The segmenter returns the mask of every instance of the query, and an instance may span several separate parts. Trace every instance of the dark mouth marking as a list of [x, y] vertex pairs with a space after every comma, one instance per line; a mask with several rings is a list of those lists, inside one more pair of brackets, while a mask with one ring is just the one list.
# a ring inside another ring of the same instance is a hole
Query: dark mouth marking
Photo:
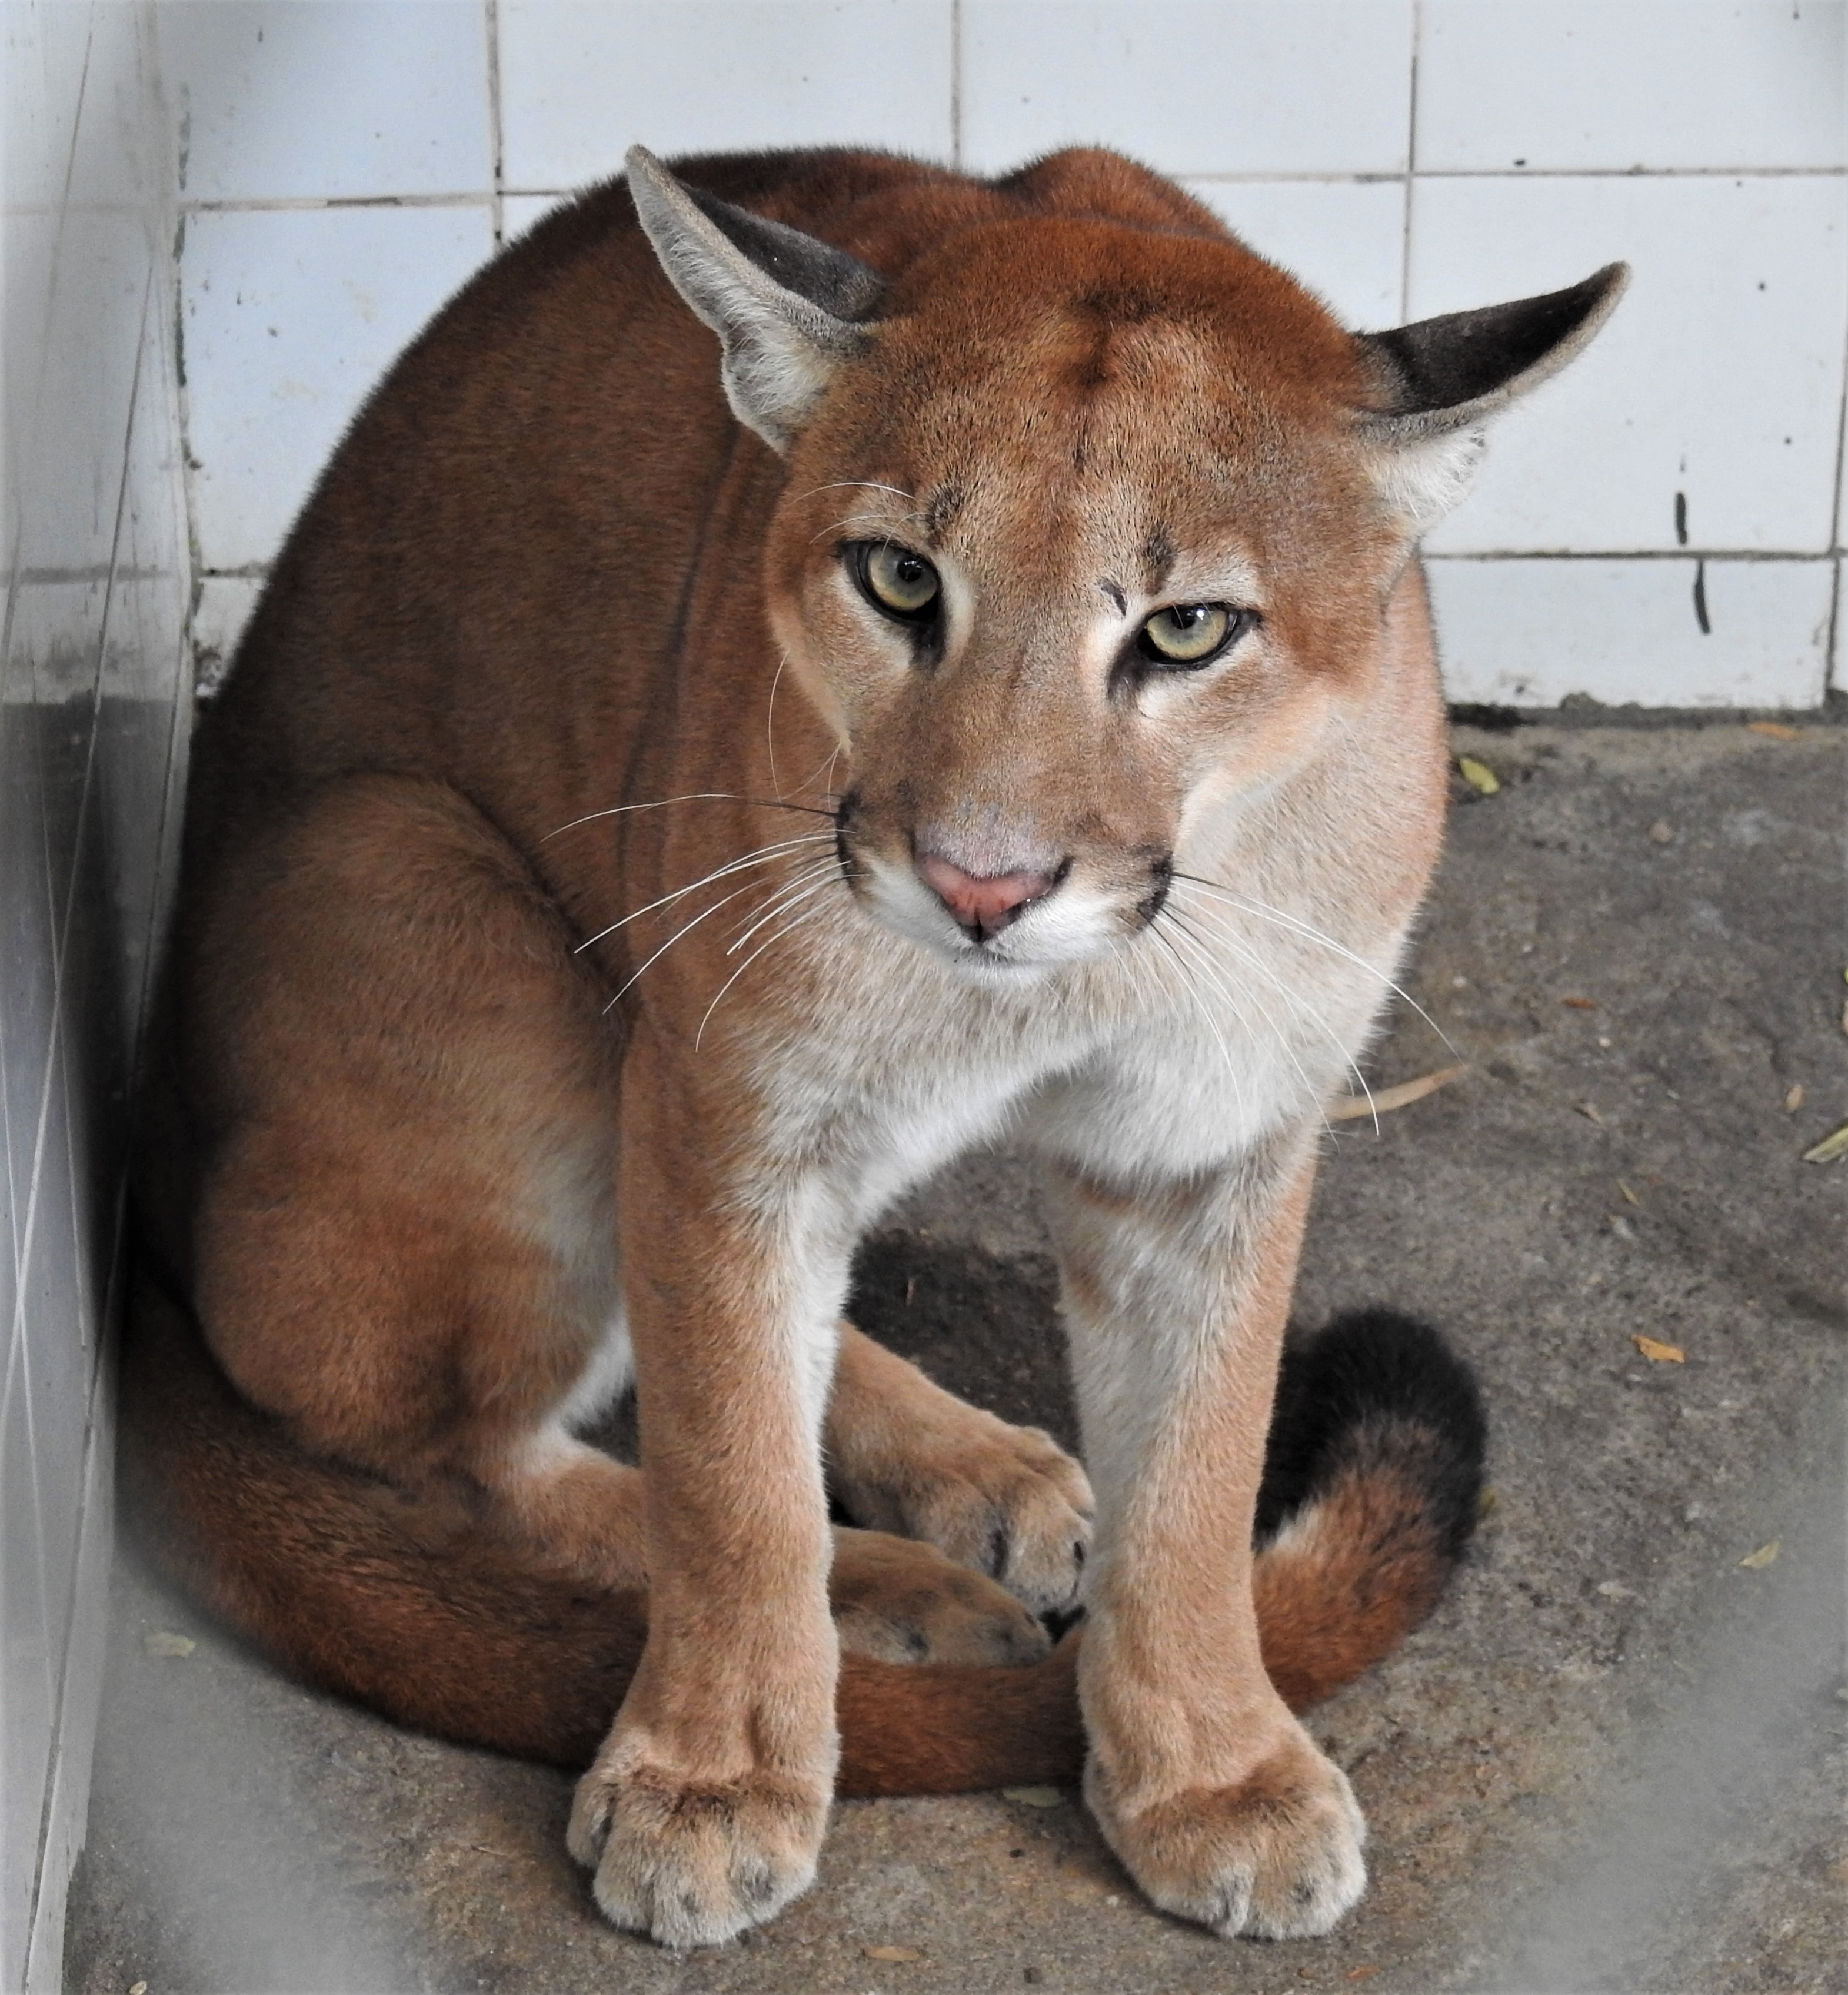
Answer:
[[834, 840], [836, 859], [844, 876], [851, 877], [852, 870], [850, 854], [846, 840], [846, 833], [849, 819], [858, 805], [857, 792], [850, 791], [840, 797], [833, 814], [835, 829]]
[[1136, 905], [1136, 912], [1145, 925], [1152, 925], [1161, 912], [1171, 891], [1174, 876], [1172, 857], [1163, 857], [1151, 863], [1150, 870], [1153, 882], [1150, 892]]

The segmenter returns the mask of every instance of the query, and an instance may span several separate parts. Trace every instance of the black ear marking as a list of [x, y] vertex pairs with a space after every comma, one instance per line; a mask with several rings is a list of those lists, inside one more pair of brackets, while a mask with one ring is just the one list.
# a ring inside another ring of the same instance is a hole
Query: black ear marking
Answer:
[[806, 233], [739, 208], [687, 182], [681, 182], [684, 191], [704, 215], [750, 262], [780, 287], [807, 299], [837, 319], [863, 324], [875, 318], [886, 286], [879, 274], [852, 255]]
[[720, 336], [725, 393], [735, 415], [780, 452], [787, 449], [819, 400], [836, 367], [866, 351], [873, 335], [867, 324], [883, 291], [879, 275], [849, 254], [800, 231], [748, 212], [681, 180], [644, 148], [636, 146], [627, 155], [627, 180], [639, 222], [652, 243], [665, 274], [694, 314]]
[[1387, 390], [1385, 406], [1366, 417], [1367, 427], [1406, 438], [1436, 435], [1473, 424], [1562, 368], [1586, 345], [1613, 310], [1628, 280], [1628, 266], [1617, 262], [1574, 286], [1535, 297], [1434, 318], [1387, 331], [1359, 335]]

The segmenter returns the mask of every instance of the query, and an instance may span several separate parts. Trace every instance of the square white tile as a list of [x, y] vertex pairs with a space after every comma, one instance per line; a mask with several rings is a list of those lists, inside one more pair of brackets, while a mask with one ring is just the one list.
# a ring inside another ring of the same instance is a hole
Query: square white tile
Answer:
[[174, 115], [180, 125], [180, 191], [183, 198], [211, 202], [487, 192], [493, 178], [486, 19], [476, 0], [180, 0], [160, 8], [163, 63]]
[[1831, 689], [1838, 692], [1848, 692], [1848, 630], [1843, 627], [1848, 619], [1848, 561], [1838, 554], [1835, 561], [1833, 633], [1833, 642], [1828, 683]]
[[207, 212], [189, 218], [181, 263], [183, 331], [195, 518], [201, 563], [207, 569], [236, 569], [267, 562], [358, 403], [427, 318], [493, 251], [491, 208], [481, 206]]
[[[1551, 707], [1578, 693], [1610, 706], [1809, 709], [1820, 705], [1826, 682], [1833, 576], [1829, 561], [1551, 560], [1433, 560], [1428, 564], [1446, 695], [1451, 700]], [[1702, 630], [1695, 592], [1698, 579], [1708, 627]]]
[[1250, 247], [1291, 272], [1325, 300], [1344, 323], [1356, 329], [1379, 329], [1396, 324], [1401, 318], [1406, 194], [1403, 181], [1191, 181], [1188, 191], [1219, 214]]
[[660, 153], [859, 143], [947, 159], [951, 148], [951, 0], [644, 0], [617, 6], [561, 0], [502, 0], [499, 12], [504, 184], [519, 191], [571, 188], [619, 172], [626, 147], [639, 141]]
[[1848, 66], [1844, 66], [1844, 8], [1838, 0], [1802, 0], [1800, 5], [1747, 0], [1425, 0], [1421, 12], [1415, 157], [1419, 170], [1825, 168], [1848, 161]]
[[1840, 434], [1837, 448], [1837, 478], [1833, 541], [1837, 551], [1848, 549], [1848, 392], [1845, 392], [1840, 420]]
[[1109, 0], [1102, 4], [1069, 4], [1069, 0], [964, 0], [961, 95], [963, 159], [978, 171], [1008, 170], [1036, 154], [1072, 143], [1116, 146], [1164, 172], [1182, 175], [1388, 173], [1404, 170], [1409, 132], [1412, 12], [1407, 0]]
[[1686, 544], [1699, 551], [1821, 551], [1829, 545], [1848, 310], [1848, 181], [1833, 177], [1623, 177], [1420, 179], [1413, 185], [1407, 317], [1416, 318], [1547, 291], [1575, 281], [1617, 257], [1632, 263], [1632, 286], [1596, 343], [1562, 376], [1496, 423], [1475, 494], [1431, 538], [1433, 550], [1612, 552], [1678, 548], [1676, 494], [1684, 496]]

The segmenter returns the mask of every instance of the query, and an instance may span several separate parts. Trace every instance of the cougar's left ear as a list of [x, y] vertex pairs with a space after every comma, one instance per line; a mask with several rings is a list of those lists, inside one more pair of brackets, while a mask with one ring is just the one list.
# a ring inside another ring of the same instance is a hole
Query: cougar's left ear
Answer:
[[1435, 318], [1391, 331], [1357, 336], [1382, 393], [1382, 402], [1361, 417], [1363, 433], [1377, 446], [1381, 489], [1414, 534], [1425, 533], [1464, 497], [1483, 445], [1482, 424], [1513, 400], [1559, 370], [1589, 342], [1613, 309], [1629, 278], [1627, 265], [1610, 264], [1576, 286], [1530, 299]]
[[785, 451], [840, 362], [866, 349], [868, 326], [884, 287], [877, 273], [852, 256], [800, 231], [746, 211], [680, 180], [639, 145], [626, 155], [629, 185], [639, 217], [669, 278], [692, 311], [719, 336], [723, 349], [722, 376], [729, 403], [737, 417], [780, 452]]

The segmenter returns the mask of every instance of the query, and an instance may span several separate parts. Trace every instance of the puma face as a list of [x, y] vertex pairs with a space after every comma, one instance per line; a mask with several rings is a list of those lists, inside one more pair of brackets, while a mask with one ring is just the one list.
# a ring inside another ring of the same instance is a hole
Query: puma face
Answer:
[[1021, 977], [1108, 955], [1153, 920], [1191, 846], [1213, 837], [1254, 786], [1275, 782], [1311, 751], [1334, 705], [1359, 692], [1373, 667], [1384, 598], [1406, 555], [1406, 538], [1379, 501], [1343, 400], [1366, 391], [1351, 343], [1306, 296], [1264, 270], [1289, 318], [1285, 365], [1246, 339], [1234, 305], [1254, 259], [1233, 245], [1134, 238], [1123, 230], [1073, 222], [1050, 257], [1043, 222], [1017, 247], [983, 246], [1029, 281], [969, 312], [969, 284], [939, 271], [920, 278], [921, 309], [887, 322], [865, 360], [842, 371], [812, 427], [798, 440], [770, 544], [772, 617], [789, 667], [848, 743], [852, 774], [841, 805], [839, 853], [852, 891], [879, 920], [974, 977]]
[[1239, 816], [1305, 766], [1332, 726], [1365, 728], [1390, 702], [1368, 702], [1392, 664], [1386, 608], [1421, 534], [1466, 490], [1483, 420], [1579, 352], [1615, 304], [1626, 273], [1615, 265], [1565, 292], [1373, 335], [1349, 335], [1298, 284], [1200, 217], [1200, 228], [1102, 220], [1084, 188], [1134, 171], [1108, 154], [1061, 153], [998, 185], [986, 215], [881, 270], [828, 242], [685, 186], [639, 148], [629, 155], [630, 191], [670, 280], [722, 342], [723, 383], [733, 411], [788, 462], [765, 546], [765, 602], [787, 671], [835, 732], [849, 768], [836, 827], [842, 872], [863, 908], [955, 970], [982, 980], [1037, 977], [1109, 956], [1155, 919], [1177, 870], [1237, 870]]

